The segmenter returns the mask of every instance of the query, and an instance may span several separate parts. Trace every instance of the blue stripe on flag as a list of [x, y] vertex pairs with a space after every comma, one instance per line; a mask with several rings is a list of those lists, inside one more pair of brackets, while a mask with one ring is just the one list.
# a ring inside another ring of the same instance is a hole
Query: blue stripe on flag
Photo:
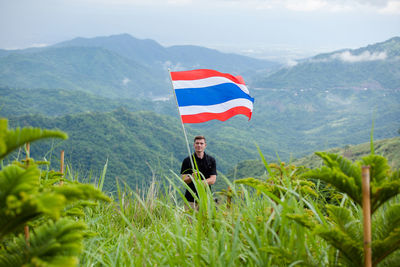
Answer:
[[179, 107], [195, 105], [213, 105], [223, 103], [227, 101], [239, 98], [247, 99], [254, 102], [254, 98], [251, 97], [240, 89], [236, 84], [232, 83], [225, 83], [212, 86], [199, 88], [193, 88], [177, 89], [175, 90], [178, 104]]

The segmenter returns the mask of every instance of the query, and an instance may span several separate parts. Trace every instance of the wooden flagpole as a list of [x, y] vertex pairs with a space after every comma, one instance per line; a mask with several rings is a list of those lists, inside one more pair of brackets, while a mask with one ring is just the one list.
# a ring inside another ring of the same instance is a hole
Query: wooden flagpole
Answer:
[[193, 163], [192, 155], [190, 150], [190, 146], [188, 140], [186, 132], [182, 118], [180, 114], [179, 107], [177, 100], [177, 99], [174, 87], [173, 88], [173, 83], [170, 69], [168, 69], [170, 80], [174, 96], [176, 105], [178, 110], [178, 113], [180, 118], [183, 131], [186, 142], [186, 144], [190, 160], [191, 164], [192, 167], [196, 166]]
[[362, 166], [362, 192], [363, 198], [362, 202], [363, 212], [363, 216], [364, 238], [364, 267], [372, 267], [372, 256], [371, 239], [372, 235], [371, 226], [371, 218], [370, 195], [370, 166]]

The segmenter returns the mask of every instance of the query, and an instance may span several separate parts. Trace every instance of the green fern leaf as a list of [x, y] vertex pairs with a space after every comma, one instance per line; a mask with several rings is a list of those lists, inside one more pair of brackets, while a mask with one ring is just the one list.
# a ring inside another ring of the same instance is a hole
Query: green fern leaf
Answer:
[[349, 266], [363, 266], [363, 254], [362, 243], [355, 241], [352, 237], [348, 235], [344, 232], [337, 228], [333, 228], [329, 229], [322, 227], [318, 227], [315, 233], [324, 239], [333, 246], [340, 251], [340, 255], [342, 260]]
[[331, 169], [328, 167], [324, 166], [319, 169], [311, 170], [303, 174], [302, 176], [311, 179], [318, 179], [326, 182], [334, 186], [340, 191], [345, 193], [352, 199], [357, 203], [361, 205], [361, 188], [357, 180], [362, 178], [356, 178], [348, 176], [337, 168]]
[[56, 222], [51, 221], [36, 228], [35, 231], [30, 234], [30, 247], [26, 246], [24, 236], [20, 235], [15, 241], [7, 246], [6, 250], [0, 250], [0, 266], [75, 266], [78, 262], [78, 257], [83, 248], [82, 243], [86, 227], [84, 223], [63, 218]]
[[387, 159], [381, 156], [377, 155], [370, 155], [363, 158], [362, 159], [362, 165], [371, 167], [370, 170], [371, 186], [372, 184], [375, 186], [379, 186], [386, 182], [388, 177], [390, 173], [390, 167], [387, 162]]
[[372, 226], [375, 231], [373, 233], [372, 252], [374, 265], [379, 263], [386, 257], [392, 253], [400, 248], [400, 203], [395, 205], [389, 205], [385, 211], [377, 213], [374, 217], [375, 219]]
[[51, 192], [42, 193], [38, 193], [40, 172], [36, 165], [31, 166], [26, 169], [24, 169], [15, 165], [9, 165], [0, 171], [0, 240], [5, 236], [26, 223], [30, 220], [42, 214], [46, 214], [55, 218], [59, 217], [60, 213], [64, 206], [65, 200], [65, 196]]
[[0, 141], [1, 139], [0, 146], [0, 160], [3, 159], [10, 153], [19, 147], [29, 142], [33, 142], [41, 139], [48, 138], [57, 138], [66, 139], [68, 138], [67, 134], [61, 131], [53, 130], [49, 130], [37, 128], [28, 127], [24, 128], [18, 128], [11, 130], [7, 130], [7, 119], [0, 119]]

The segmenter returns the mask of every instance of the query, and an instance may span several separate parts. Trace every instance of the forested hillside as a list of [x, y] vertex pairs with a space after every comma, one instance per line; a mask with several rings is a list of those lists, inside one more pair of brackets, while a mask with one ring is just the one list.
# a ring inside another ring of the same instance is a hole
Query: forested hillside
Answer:
[[108, 98], [95, 95], [91, 93], [80, 91], [73, 91], [61, 89], [26, 89], [6, 87], [0, 87], [0, 115], [4, 117], [25, 115], [30, 114], [39, 114], [53, 117], [62, 115], [73, 114], [88, 112], [103, 112], [112, 111], [121, 107], [131, 111], [138, 111], [142, 110], [155, 111], [161, 114], [168, 114], [177, 116], [177, 110], [174, 106], [175, 104], [172, 100], [166, 101], [162, 100], [158, 101], [153, 101], [149, 99], [141, 98]]
[[7, 86], [15, 88], [32, 88], [53, 89], [78, 90], [112, 98], [130, 97], [129, 98], [145, 97], [153, 99], [170, 97], [172, 93], [169, 79], [168, 68], [174, 70], [200, 68], [216, 68], [221, 71], [250, 76], [259, 71], [266, 72], [279, 64], [271, 62], [233, 54], [227, 54], [211, 49], [193, 46], [179, 46], [167, 48], [160, 45], [152, 40], [140, 40], [126, 34], [107, 37], [89, 38], [79, 38], [44, 48], [9, 51], [3, 51], [3, 55], [0, 55], [0, 86]]
[[322, 90], [333, 89], [346, 89], [350, 88], [361, 89], [385, 89], [400, 90], [400, 37], [396, 37], [384, 42], [371, 45], [357, 49], [347, 49], [325, 54], [321, 54], [311, 58], [303, 60], [294, 66], [290, 67], [284, 68], [268, 76], [264, 75], [259, 75], [258, 79], [253, 86], [264, 88], [287, 88], [310, 89], [310, 88]]
[[[187, 156], [187, 149], [179, 119], [144, 111], [136, 112], [130, 112], [124, 109], [119, 109], [113, 112], [99, 113], [91, 112], [50, 118], [45, 116], [31, 115], [10, 118], [11, 127], [22, 126], [31, 126], [35, 127], [42, 126], [52, 129], [62, 129], [69, 133], [69, 139], [56, 144], [48, 141], [32, 145], [31, 154], [36, 158], [45, 158], [58, 165], [59, 155], [53, 153], [52, 148], [57, 148], [56, 151], [65, 150], [66, 160], [74, 170], [87, 177], [91, 172], [95, 176], [101, 172], [108, 159], [106, 189], [115, 189], [114, 184], [117, 177], [126, 181], [133, 187], [145, 187], [150, 184], [152, 176], [159, 181], [163, 181], [163, 176], [172, 172], [179, 173], [181, 161]], [[235, 137], [228, 134], [226, 138], [210, 138], [208, 152], [216, 157], [218, 161], [218, 170], [224, 172], [244, 158], [255, 158], [257, 151], [253, 148], [243, 148], [240, 144], [229, 141]], [[190, 137], [201, 133], [189, 128], [187, 133]]]
[[[400, 169], [400, 136], [392, 138], [374, 141], [374, 154], [383, 156], [388, 160], [388, 164], [394, 169]], [[227, 177], [232, 180], [250, 177], [261, 178], [266, 177], [267, 173], [264, 163], [260, 160], [248, 160], [240, 163], [234, 168], [227, 173]], [[354, 162], [355, 161], [370, 154], [371, 154], [371, 142], [355, 145], [348, 145], [327, 150], [326, 152], [340, 155]], [[304, 166], [308, 168], [317, 168], [321, 167], [323, 162], [318, 156], [313, 153], [304, 157], [296, 159], [288, 162], [284, 162], [284, 166], [293, 165], [299, 167]], [[280, 164], [276, 160], [268, 163], [276, 163]]]
[[60, 88], [70, 90], [77, 90], [89, 92], [102, 96], [115, 97], [151, 96], [157, 94], [163, 94], [168, 87], [164, 78], [157, 75], [152, 75], [152, 70], [133, 61], [101, 48], [92, 48], [72, 47], [70, 48], [50, 48], [36, 53], [20, 54], [11, 54], [5, 57], [0, 58], [0, 84], [2, 85], [20, 88]]
[[[249, 122], [245, 116], [237, 116], [225, 122], [216, 121], [186, 125], [190, 144], [194, 135], [206, 135], [208, 142], [208, 151], [218, 159], [218, 172], [226, 173], [241, 161], [248, 162], [259, 158], [257, 145], [269, 161], [282, 160], [288, 162], [319, 150], [368, 142], [372, 126], [376, 140], [395, 137], [400, 126], [400, 91], [396, 84], [399, 71], [399, 38], [355, 50], [334, 52], [317, 56], [301, 62], [296, 66], [269, 74], [275, 66], [269, 62], [244, 57], [199, 47], [179, 46], [165, 48], [151, 40], [139, 40], [126, 35], [86, 39], [78, 38], [52, 47], [1, 52], [0, 60], [0, 99], [0, 116], [10, 118], [10, 126], [34, 126], [48, 128], [58, 128], [68, 133], [72, 138], [58, 146], [66, 151], [68, 160], [73, 168], [87, 171], [101, 171], [107, 159], [109, 160], [108, 172], [110, 184], [117, 177], [127, 180], [131, 186], [146, 184], [142, 177], [159, 176], [170, 169], [177, 172], [180, 167], [180, 162], [187, 153], [178, 114], [168, 78], [167, 65], [176, 70], [187, 67], [208, 67], [228, 72], [242, 69], [245, 80], [249, 83], [250, 94], [255, 98], [253, 116]], [[33, 150], [41, 158], [51, 150], [51, 143], [36, 146]], [[333, 78], [342, 84], [330, 82]], [[363, 87], [366, 82], [375, 85]], [[257, 83], [251, 78], [258, 75]], [[317, 81], [318, 86], [309, 85]], [[363, 76], [356, 75], [360, 70]]]

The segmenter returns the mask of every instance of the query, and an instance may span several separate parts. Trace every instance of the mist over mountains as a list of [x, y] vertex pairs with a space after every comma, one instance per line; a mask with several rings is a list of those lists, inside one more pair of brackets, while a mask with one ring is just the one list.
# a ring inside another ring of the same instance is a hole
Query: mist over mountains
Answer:
[[259, 76], [254, 86], [268, 88], [294, 88], [339, 89], [343, 88], [364, 89], [392, 89], [396, 90], [400, 89], [400, 37], [395, 37], [387, 41], [352, 50], [343, 50], [314, 56], [314, 57], [302, 60], [293, 66], [282, 69], [268, 76]]
[[[335, 51], [301, 60], [292, 66], [283, 66], [277, 63], [233, 54], [222, 53], [216, 50], [194, 46], [180, 46], [164, 47], [152, 40], [140, 40], [126, 34], [106, 37], [78, 38], [48, 47], [19, 50], [0, 50], [0, 115], [9, 118], [12, 126], [58, 127], [70, 134], [70, 139], [57, 146], [69, 153], [72, 166], [101, 170], [106, 159], [110, 159], [109, 170], [110, 176], [123, 178], [132, 185], [143, 184], [142, 178], [163, 173], [167, 170], [179, 171], [180, 163], [185, 153], [184, 142], [167, 70], [185, 70], [199, 68], [208, 68], [243, 76], [255, 101], [252, 120], [248, 121], [244, 116], [237, 116], [225, 122], [212, 121], [201, 124], [190, 124], [186, 126], [190, 139], [199, 133], [208, 137], [208, 151], [216, 157], [219, 163], [218, 170], [222, 173], [227, 173], [240, 161], [258, 158], [257, 144], [267, 159], [288, 161], [319, 150], [368, 142], [373, 123], [375, 139], [395, 137], [400, 126], [400, 38], [396, 37], [386, 41], [357, 49]], [[38, 155], [42, 157], [52, 146], [48, 143], [35, 148]]]

